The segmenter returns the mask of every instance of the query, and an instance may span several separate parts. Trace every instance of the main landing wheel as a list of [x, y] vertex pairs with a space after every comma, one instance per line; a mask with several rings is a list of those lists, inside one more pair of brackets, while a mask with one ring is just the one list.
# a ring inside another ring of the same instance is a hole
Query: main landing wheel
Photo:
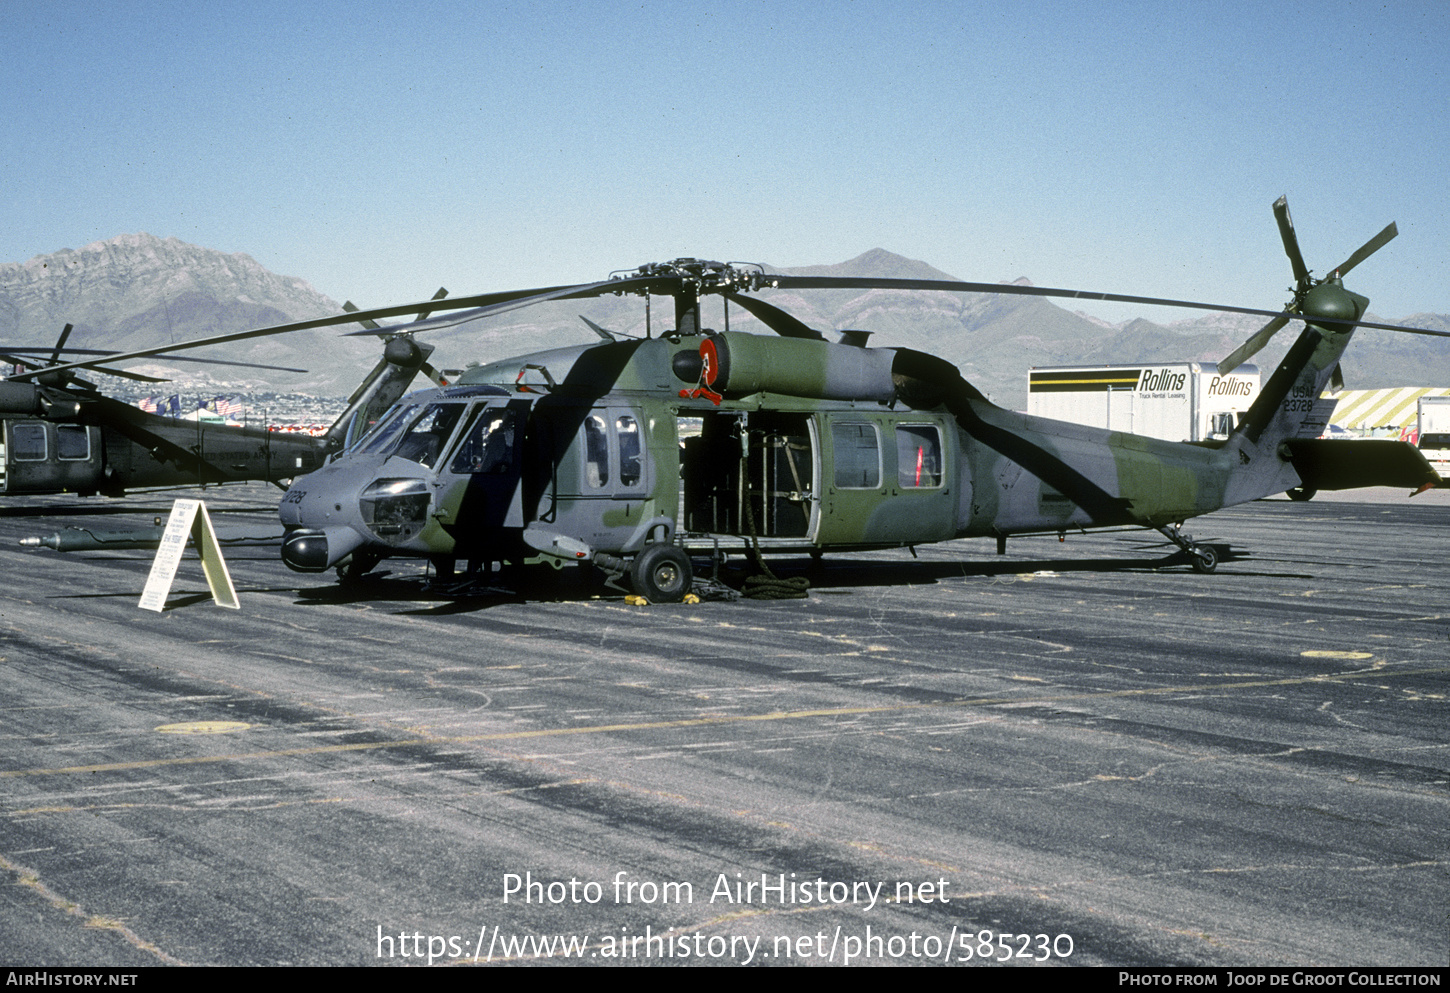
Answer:
[[1188, 552], [1194, 570], [1204, 574], [1209, 574], [1214, 572], [1218, 563], [1218, 556], [1216, 550], [1209, 546], [1204, 545], [1195, 547]]
[[692, 567], [689, 557], [683, 550], [673, 545], [654, 544], [646, 546], [629, 567], [631, 583], [637, 594], [652, 602], [679, 602], [689, 592], [693, 582]]

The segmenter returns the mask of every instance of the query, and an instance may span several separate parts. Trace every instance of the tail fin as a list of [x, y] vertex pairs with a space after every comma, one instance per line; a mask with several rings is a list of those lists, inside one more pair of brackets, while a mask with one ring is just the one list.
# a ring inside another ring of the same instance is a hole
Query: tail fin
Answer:
[[425, 365], [434, 348], [431, 344], [417, 342], [405, 335], [388, 340], [382, 358], [349, 399], [349, 406], [325, 434], [330, 450], [343, 450], [357, 440], [377, 418], [403, 395], [418, 373]]
[[1363, 317], [1368, 299], [1345, 290], [1336, 278], [1315, 286], [1303, 303], [1306, 326], [1222, 449], [1238, 462], [1225, 490], [1225, 505], [1237, 504], [1300, 486], [1302, 481], [1293, 464], [1288, 440], [1299, 437], [1315, 413], [1316, 402], [1330, 381], [1353, 334], [1353, 323], [1314, 324], [1314, 315], [1353, 321]]

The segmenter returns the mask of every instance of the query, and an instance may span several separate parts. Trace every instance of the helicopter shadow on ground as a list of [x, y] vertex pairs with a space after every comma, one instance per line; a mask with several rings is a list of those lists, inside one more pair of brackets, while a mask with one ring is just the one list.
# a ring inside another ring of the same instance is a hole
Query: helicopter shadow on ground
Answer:
[[[772, 567], [779, 573], [803, 574], [810, 579], [814, 593], [828, 594], [836, 590], [847, 591], [863, 587], [914, 586], [934, 584], [957, 579], [1024, 576], [1040, 573], [1097, 573], [1108, 574], [1172, 572], [1191, 573], [1192, 567], [1184, 553], [1174, 550], [1166, 554], [1084, 559], [1020, 558], [964, 559], [952, 561], [869, 561], [829, 558], [818, 564], [802, 562]], [[1233, 550], [1228, 544], [1208, 544], [1217, 552], [1220, 565], [1252, 561], [1251, 553]], [[1260, 573], [1245, 573], [1235, 570], [1233, 575], [1267, 575]]]
[[394, 603], [399, 604], [427, 602], [431, 605], [396, 611], [401, 615], [440, 616], [473, 612], [507, 604], [522, 604], [532, 600], [589, 599], [581, 590], [577, 596], [560, 595], [565, 589], [534, 589], [535, 584], [507, 584], [495, 580], [440, 582], [422, 573], [398, 574], [384, 571], [347, 582], [309, 588], [294, 588], [298, 598], [293, 602], [297, 606], [337, 606], [373, 603]]
[[[808, 595], [850, 595], [856, 588], [920, 586], [973, 577], [1017, 576], [1045, 572], [1115, 574], [1193, 571], [1184, 554], [1176, 550], [1168, 554], [1151, 554], [1117, 558], [1067, 559], [1009, 559], [941, 561], [873, 561], [840, 557], [816, 563], [807, 558], [771, 560], [770, 567], [780, 577], [805, 576], [813, 585]], [[401, 615], [444, 616], [475, 612], [507, 604], [623, 599], [625, 592], [552, 571], [549, 575], [512, 583], [500, 579], [442, 583], [422, 573], [400, 575], [384, 572], [343, 584], [297, 589], [296, 606], [332, 606], [370, 603], [419, 604], [396, 612]], [[1212, 544], [1221, 564], [1252, 562], [1251, 552], [1233, 550], [1228, 544]], [[739, 589], [745, 577], [760, 570], [729, 567], [718, 577], [728, 586]], [[1235, 569], [1232, 576], [1312, 577], [1278, 572], [1245, 572]], [[696, 575], [700, 579], [712, 579], [708, 566]]]

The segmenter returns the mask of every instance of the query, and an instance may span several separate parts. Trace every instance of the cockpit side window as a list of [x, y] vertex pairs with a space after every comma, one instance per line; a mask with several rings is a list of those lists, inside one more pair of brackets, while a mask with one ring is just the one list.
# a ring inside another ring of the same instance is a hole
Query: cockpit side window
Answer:
[[401, 438], [392, 455], [417, 463], [425, 468], [432, 468], [462, 415], [466, 405], [461, 403], [429, 404]]
[[450, 465], [450, 471], [455, 474], [492, 473], [506, 473], [515, 462], [515, 447], [517, 436], [518, 411], [508, 407], [490, 406], [483, 408], [468, 430]]
[[385, 451], [391, 451], [402, 431], [411, 423], [419, 408], [416, 403], [402, 407], [395, 407], [381, 418], [356, 444], [354, 451], [360, 454], [374, 454]]

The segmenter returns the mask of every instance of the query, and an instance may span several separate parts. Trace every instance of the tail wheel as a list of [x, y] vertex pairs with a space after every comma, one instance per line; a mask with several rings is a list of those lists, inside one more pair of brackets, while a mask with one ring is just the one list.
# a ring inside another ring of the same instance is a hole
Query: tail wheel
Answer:
[[1317, 489], [1303, 486], [1285, 491], [1290, 500], [1302, 502], [1311, 500], [1317, 494]]
[[681, 549], [672, 545], [654, 544], [647, 546], [634, 560], [629, 569], [631, 582], [637, 594], [652, 602], [678, 602], [690, 591], [693, 581], [692, 566], [688, 555]]

